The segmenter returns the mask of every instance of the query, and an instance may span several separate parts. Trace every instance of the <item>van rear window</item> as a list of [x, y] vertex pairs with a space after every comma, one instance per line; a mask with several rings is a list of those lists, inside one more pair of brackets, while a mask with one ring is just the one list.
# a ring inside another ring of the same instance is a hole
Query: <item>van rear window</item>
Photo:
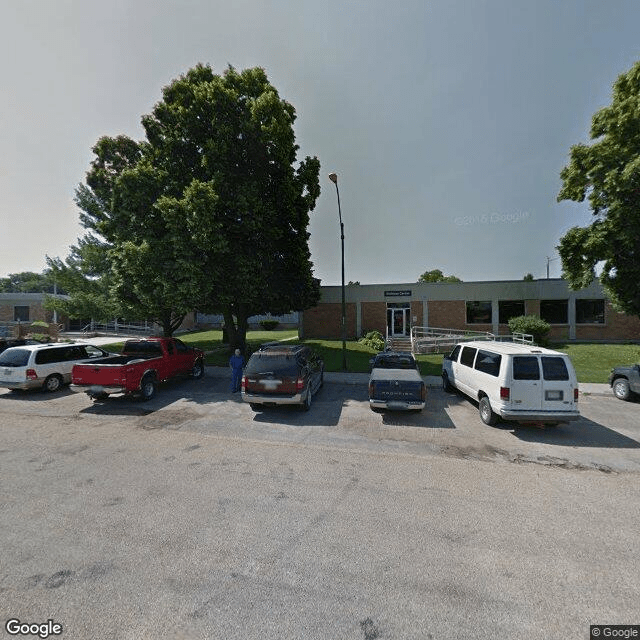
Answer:
[[540, 380], [540, 374], [538, 360], [537, 356], [513, 356], [513, 380]]
[[501, 360], [501, 355], [479, 349], [475, 365], [475, 369], [496, 377], [499, 375]]
[[544, 379], [550, 381], [564, 381], [569, 380], [569, 373], [566, 364], [565, 359], [561, 357], [551, 356], [542, 356], [542, 366]]
[[15, 348], [11, 348], [0, 354], [0, 366], [9, 367], [19, 367], [26, 366], [31, 352], [27, 350]]

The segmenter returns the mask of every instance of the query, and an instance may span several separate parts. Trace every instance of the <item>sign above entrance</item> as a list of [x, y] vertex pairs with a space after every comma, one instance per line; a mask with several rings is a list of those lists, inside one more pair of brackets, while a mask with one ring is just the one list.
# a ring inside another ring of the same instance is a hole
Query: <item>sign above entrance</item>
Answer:
[[387, 297], [411, 297], [412, 293], [412, 290], [386, 290], [388, 291], [384, 291], [384, 296]]

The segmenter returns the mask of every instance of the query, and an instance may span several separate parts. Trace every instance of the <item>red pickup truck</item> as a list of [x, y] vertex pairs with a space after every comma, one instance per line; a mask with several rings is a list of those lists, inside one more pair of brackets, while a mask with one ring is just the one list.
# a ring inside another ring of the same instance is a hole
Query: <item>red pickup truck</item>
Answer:
[[103, 399], [112, 394], [137, 394], [144, 400], [149, 400], [155, 395], [157, 384], [179, 375], [189, 375], [194, 378], [201, 378], [204, 374], [204, 352], [186, 345], [178, 339], [170, 338], [150, 338], [126, 341], [121, 354], [98, 359], [88, 364], [78, 364], [73, 367], [71, 390], [78, 392], [84, 392], [93, 399]]

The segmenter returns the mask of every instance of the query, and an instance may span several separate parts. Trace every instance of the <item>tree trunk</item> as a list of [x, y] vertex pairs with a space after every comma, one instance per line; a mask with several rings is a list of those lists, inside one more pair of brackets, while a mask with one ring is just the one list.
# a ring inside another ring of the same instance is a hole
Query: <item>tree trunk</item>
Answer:
[[160, 323], [163, 329], [163, 336], [168, 338], [172, 337], [174, 332], [180, 327], [185, 316], [184, 315], [178, 316], [173, 314], [170, 310], [163, 313]]
[[237, 307], [235, 315], [231, 307], [227, 307], [223, 313], [230, 351], [234, 351], [236, 348], [240, 349], [242, 354], [246, 356], [246, 336], [248, 328], [248, 311], [245, 305], [241, 304]]

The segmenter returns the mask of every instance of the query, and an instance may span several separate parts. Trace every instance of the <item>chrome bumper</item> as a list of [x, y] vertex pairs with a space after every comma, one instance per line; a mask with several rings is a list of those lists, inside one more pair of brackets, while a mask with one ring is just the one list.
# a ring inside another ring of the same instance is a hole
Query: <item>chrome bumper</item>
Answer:
[[403, 401], [393, 400], [385, 401], [383, 400], [369, 399], [370, 408], [376, 408], [392, 410], [422, 410], [426, 405], [426, 401]]
[[72, 384], [68, 388], [73, 392], [80, 393], [85, 393], [89, 395], [113, 394], [126, 393], [126, 388], [118, 386], [87, 385], [80, 385]]

